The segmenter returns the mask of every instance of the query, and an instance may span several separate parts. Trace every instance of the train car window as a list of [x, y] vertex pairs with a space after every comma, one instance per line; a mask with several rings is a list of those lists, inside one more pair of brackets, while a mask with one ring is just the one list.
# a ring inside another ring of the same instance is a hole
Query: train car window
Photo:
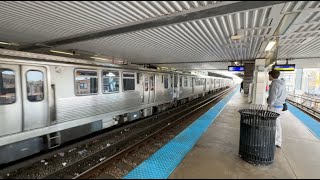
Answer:
[[27, 79], [27, 97], [30, 102], [38, 102], [43, 100], [44, 98], [44, 77], [43, 72], [35, 70], [29, 70], [31, 71], [27, 71], [26, 75]]
[[188, 77], [184, 77], [184, 87], [188, 87]]
[[117, 71], [102, 71], [102, 89], [103, 87], [102, 92], [105, 93], [115, 93], [119, 92], [119, 72]]
[[154, 77], [152, 74], [150, 77], [150, 90], [153, 91], [154, 89]]
[[130, 91], [135, 90], [135, 74], [133, 73], [123, 73], [123, 90], [126, 91]]
[[11, 104], [12, 104], [16, 102], [16, 95], [15, 78], [15, 73], [13, 70], [5, 69], [0, 69], [0, 105]]
[[[76, 70], [75, 75], [75, 91], [76, 95], [84, 95], [97, 94], [98, 92], [98, 75], [97, 71], [91, 70]], [[103, 83], [104, 85], [104, 81], [103, 79]]]
[[191, 88], [192, 86], [193, 88], [193, 77], [190, 78], [190, 84], [189, 82]]
[[164, 75], [164, 88], [167, 89], [168, 89], [168, 82], [169, 84], [168, 79], [168, 75]]
[[80, 89], [87, 89], [88, 88], [87, 83], [80, 83]]
[[180, 76], [179, 79], [179, 86], [182, 87], [182, 82], [183, 84], [182, 77], [183, 76]]

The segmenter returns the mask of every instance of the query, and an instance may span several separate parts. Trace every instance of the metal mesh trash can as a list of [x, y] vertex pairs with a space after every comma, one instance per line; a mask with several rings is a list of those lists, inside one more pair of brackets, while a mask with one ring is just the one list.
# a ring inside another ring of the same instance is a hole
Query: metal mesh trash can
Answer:
[[252, 109], [244, 109], [239, 111], [241, 116], [240, 127], [240, 141], [239, 154], [242, 159], [246, 161], [255, 165], [268, 165], [272, 164], [274, 160], [275, 148], [275, 142], [276, 120], [280, 114], [271, 111]]

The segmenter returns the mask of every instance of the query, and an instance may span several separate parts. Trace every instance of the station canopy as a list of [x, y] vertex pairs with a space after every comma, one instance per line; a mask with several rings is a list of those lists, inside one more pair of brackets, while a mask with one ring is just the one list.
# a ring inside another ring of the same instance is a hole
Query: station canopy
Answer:
[[307, 65], [320, 67], [320, 2], [316, 1], [0, 1], [0, 47], [5, 49], [39, 53], [98, 61], [117, 63], [145, 65], [175, 69], [183, 71], [200, 70], [211, 72], [226, 71], [229, 65], [235, 65], [253, 61], [258, 58], [276, 58], [279, 62], [287, 60], [297, 63], [297, 68]]

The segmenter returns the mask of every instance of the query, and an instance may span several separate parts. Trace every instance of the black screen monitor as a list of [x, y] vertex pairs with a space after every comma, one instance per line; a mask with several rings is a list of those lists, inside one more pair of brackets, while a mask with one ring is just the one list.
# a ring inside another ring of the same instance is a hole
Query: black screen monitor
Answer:
[[228, 66], [228, 71], [244, 71], [245, 70], [244, 66]]
[[285, 64], [281, 65], [275, 65], [274, 64], [273, 69], [280, 71], [294, 71], [295, 69], [295, 64]]

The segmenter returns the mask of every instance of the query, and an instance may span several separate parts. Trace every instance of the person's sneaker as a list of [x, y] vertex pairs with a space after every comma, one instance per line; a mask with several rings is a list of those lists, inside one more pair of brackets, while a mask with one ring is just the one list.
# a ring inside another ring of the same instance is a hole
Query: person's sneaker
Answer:
[[280, 145], [276, 145], [277, 148], [281, 148], [281, 146]]

